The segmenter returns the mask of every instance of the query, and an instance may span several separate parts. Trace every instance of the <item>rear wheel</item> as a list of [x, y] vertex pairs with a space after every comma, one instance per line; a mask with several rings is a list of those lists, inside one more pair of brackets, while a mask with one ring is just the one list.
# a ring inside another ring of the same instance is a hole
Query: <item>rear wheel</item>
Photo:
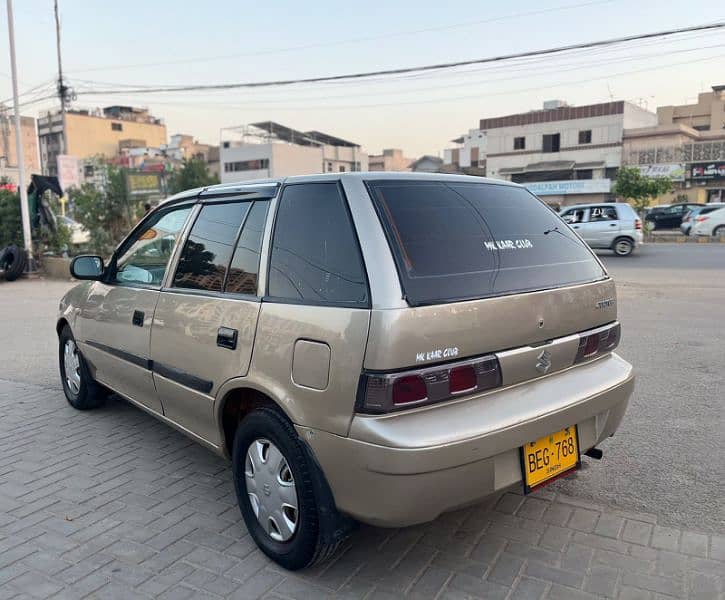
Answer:
[[292, 425], [274, 409], [262, 408], [251, 412], [240, 424], [235, 435], [233, 451], [233, 471], [238, 502], [249, 533], [263, 552], [280, 565], [291, 570], [297, 570], [321, 561], [332, 555], [344, 537], [326, 541], [322, 532], [336, 515], [319, 509], [321, 499], [316, 491], [315, 478], [321, 476]]
[[725, 225], [720, 225], [713, 230], [713, 236], [716, 237], [725, 237]]
[[634, 245], [632, 241], [628, 238], [617, 238], [613, 244], [612, 249], [617, 256], [628, 256], [632, 253], [634, 249]]
[[84, 359], [77, 346], [70, 329], [67, 325], [62, 328], [59, 340], [59, 364], [61, 380], [66, 398], [70, 405], [79, 410], [87, 410], [96, 408], [103, 403], [107, 394], [107, 390], [93, 380]]

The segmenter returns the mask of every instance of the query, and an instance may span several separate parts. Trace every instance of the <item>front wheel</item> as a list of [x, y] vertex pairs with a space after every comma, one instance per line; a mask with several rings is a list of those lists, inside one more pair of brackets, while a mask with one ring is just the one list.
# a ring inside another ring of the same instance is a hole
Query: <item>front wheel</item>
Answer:
[[70, 405], [79, 410], [87, 410], [96, 408], [104, 402], [107, 393], [105, 389], [93, 380], [84, 359], [77, 346], [69, 326], [65, 325], [62, 330], [59, 339], [59, 364], [61, 380], [66, 398]]
[[326, 540], [322, 533], [327, 524], [322, 520], [332, 518], [329, 513], [320, 511], [320, 499], [315, 488], [316, 467], [310, 459], [293, 426], [275, 410], [262, 408], [251, 412], [239, 426], [235, 436], [232, 459], [235, 485], [239, 506], [249, 532], [260, 549], [275, 562], [290, 570], [297, 570], [321, 561], [332, 555], [344, 538]]
[[629, 256], [633, 252], [634, 248], [634, 244], [630, 239], [626, 238], [620, 238], [614, 241], [612, 248], [614, 252], [617, 256]]

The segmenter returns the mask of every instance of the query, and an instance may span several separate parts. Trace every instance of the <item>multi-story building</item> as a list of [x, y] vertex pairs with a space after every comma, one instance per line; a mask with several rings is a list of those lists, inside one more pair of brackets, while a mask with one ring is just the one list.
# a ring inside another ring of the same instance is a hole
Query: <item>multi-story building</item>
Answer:
[[[16, 132], [14, 118], [9, 111], [0, 106], [0, 179], [9, 179], [11, 183], [17, 185], [19, 172], [18, 167], [18, 160], [16, 148]], [[38, 148], [35, 118], [21, 116], [21, 137], [25, 172], [24, 172], [26, 184], [30, 182], [30, 176], [34, 173], [40, 173], [40, 160]]]
[[124, 106], [109, 106], [100, 111], [74, 110], [63, 112], [46, 113], [38, 119], [38, 135], [43, 173], [47, 175], [58, 175], [57, 155], [69, 155], [82, 159], [98, 156], [109, 158], [119, 155], [122, 145], [140, 147], [138, 146], [159, 147], [166, 144], [167, 136], [166, 127], [161, 120], [151, 115], [147, 109]]
[[545, 102], [544, 109], [499, 117], [481, 119], [479, 128], [486, 138], [486, 174], [490, 177], [510, 180], [524, 185], [553, 205], [560, 205], [611, 200], [612, 183], [622, 162], [623, 133], [625, 129], [652, 126], [658, 121], [655, 114], [628, 102], [617, 101], [580, 106], [570, 106], [560, 100]]
[[699, 94], [697, 103], [688, 105], [664, 106], [657, 109], [658, 122], [655, 126], [624, 130], [624, 142], [623, 163], [630, 166], [638, 166], [645, 174], [670, 176], [675, 186], [673, 193], [660, 198], [660, 202], [671, 202], [675, 200], [686, 200], [692, 202], [725, 201], [725, 86], [713, 86], [709, 92]]
[[410, 171], [410, 166], [414, 161], [414, 159], [406, 158], [401, 149], [384, 149], [381, 155], [369, 155], [368, 160], [368, 171]]
[[267, 121], [223, 130], [220, 149], [221, 179], [222, 183], [228, 183], [259, 178], [278, 177], [326, 172], [362, 171], [368, 169], [368, 157], [358, 144], [317, 131], [302, 132], [271, 121]]
[[467, 133], [451, 141], [458, 146], [444, 150], [444, 170], [448, 172], [459, 172], [476, 175], [485, 176], [486, 170], [487, 137], [486, 132], [479, 129], [472, 129]]

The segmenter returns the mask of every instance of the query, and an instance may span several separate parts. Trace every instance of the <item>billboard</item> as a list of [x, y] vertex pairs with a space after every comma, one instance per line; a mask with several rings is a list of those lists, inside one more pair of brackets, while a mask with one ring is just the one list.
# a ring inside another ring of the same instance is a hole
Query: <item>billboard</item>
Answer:
[[685, 168], [684, 164], [678, 163], [664, 163], [660, 164], [653, 164], [637, 165], [637, 167], [640, 171], [641, 174], [650, 177], [667, 177], [674, 181], [684, 181], [685, 175]]
[[725, 161], [717, 161], [713, 162], [690, 164], [690, 178], [696, 180], [710, 180], [725, 179]]
[[162, 193], [162, 182], [160, 173], [154, 172], [127, 171], [127, 188], [130, 195], [153, 195]]
[[59, 182], [61, 187], [65, 193], [70, 187], [80, 187], [81, 183], [80, 166], [80, 161], [78, 157], [70, 155], [59, 155], [57, 157], [57, 169]]
[[580, 194], [599, 193], [609, 193], [611, 189], [611, 179], [583, 179], [579, 180], [550, 181], [526, 183], [523, 184], [527, 189], [538, 196], [555, 195]]

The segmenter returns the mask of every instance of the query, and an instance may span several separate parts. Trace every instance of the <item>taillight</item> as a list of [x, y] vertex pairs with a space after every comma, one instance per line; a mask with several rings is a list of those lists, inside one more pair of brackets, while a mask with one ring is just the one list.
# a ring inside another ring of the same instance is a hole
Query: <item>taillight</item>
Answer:
[[479, 358], [443, 365], [390, 374], [362, 373], [360, 381], [357, 406], [358, 413], [379, 414], [443, 401], [468, 393], [478, 393], [500, 386], [502, 381], [499, 363], [495, 356], [485, 356]]
[[637, 218], [636, 220], [635, 218], [635, 230], [641, 230], [642, 228], [642, 224], [641, 220]]
[[574, 362], [577, 363], [594, 358], [601, 355], [612, 351], [617, 347], [620, 340], [621, 332], [621, 327], [619, 323], [614, 324], [594, 331], [586, 332], [580, 334], [578, 351]]
[[710, 218], [707, 216], [701, 216], [694, 219], [698, 222], [702, 222], [707, 220]]
[[394, 381], [392, 393], [393, 403], [397, 405], [414, 403], [423, 401], [427, 399], [427, 388], [424, 379], [418, 375], [402, 376]]

